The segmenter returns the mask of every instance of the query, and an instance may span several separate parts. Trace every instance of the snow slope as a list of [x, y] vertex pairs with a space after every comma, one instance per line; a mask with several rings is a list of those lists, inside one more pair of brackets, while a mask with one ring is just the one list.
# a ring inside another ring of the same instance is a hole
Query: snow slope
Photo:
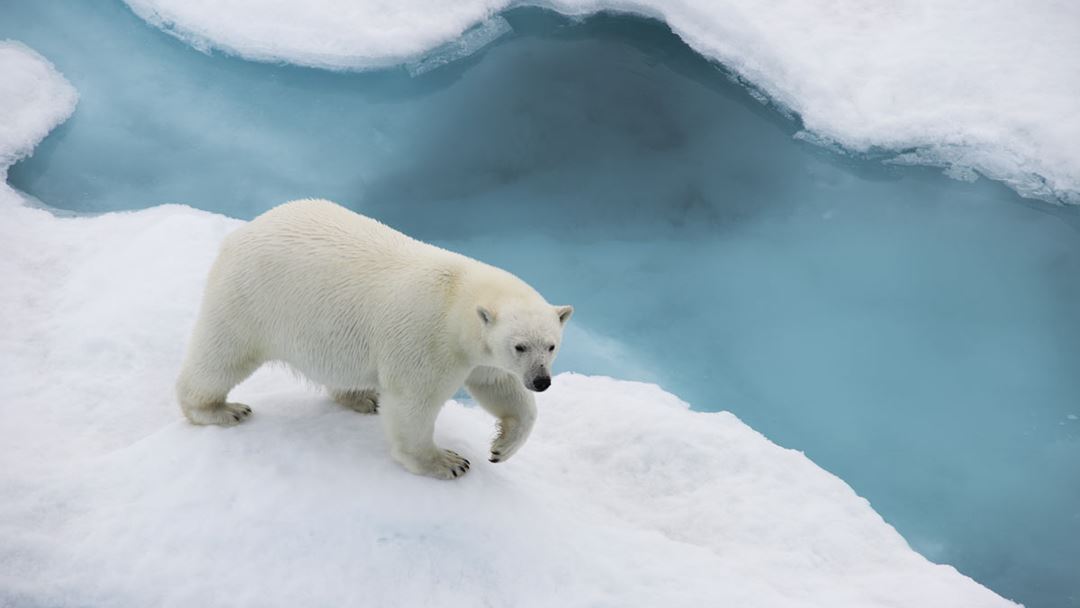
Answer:
[[[932, 564], [918, 554], [845, 484], [798, 453], [776, 446], [728, 413], [698, 413], [654, 385], [563, 373], [540, 399], [541, 416], [533, 439], [514, 460], [497, 466], [482, 461], [493, 423], [480, 409], [452, 401], [438, 423], [438, 441], [474, 458], [474, 469], [460, 481], [442, 482], [406, 474], [390, 459], [376, 418], [344, 410], [279, 368], [260, 371], [234, 394], [255, 407], [253, 419], [233, 429], [191, 427], [179, 414], [170, 390], [217, 243], [240, 222], [177, 205], [91, 217], [60, 217], [32, 206], [6, 184], [0, 187], [0, 311], [0, 561], [0, 605], [217, 606], [221, 605], [448, 606], [656, 606], [660, 605], [993, 607], [1014, 605], [946, 566]], [[33, 124], [53, 125], [64, 117], [54, 109], [69, 96], [61, 77], [53, 72], [19, 94], [34, 106], [1, 99], [19, 112], [0, 115], [5, 132], [26, 138], [7, 118], [45, 112]], [[43, 61], [23, 48], [15, 63]]]
[[518, 4], [540, 4], [574, 16], [608, 9], [662, 19], [695, 50], [726, 65], [755, 86], [800, 115], [811, 139], [836, 143], [860, 153], [884, 149], [898, 154], [900, 162], [948, 166], [953, 176], [969, 176], [972, 168], [994, 179], [1003, 180], [1023, 195], [1080, 204], [1080, 3], [1052, 0], [1019, 3], [1008, 0], [870, 0], [858, 3], [842, 0], [760, 2], [756, 0], [464, 0], [450, 3], [431, 0], [310, 0], [303, 2], [287, 0], [125, 0], [138, 15], [202, 49], [217, 48], [252, 59], [339, 69], [384, 67], [408, 61], [454, 38], [497, 12]]

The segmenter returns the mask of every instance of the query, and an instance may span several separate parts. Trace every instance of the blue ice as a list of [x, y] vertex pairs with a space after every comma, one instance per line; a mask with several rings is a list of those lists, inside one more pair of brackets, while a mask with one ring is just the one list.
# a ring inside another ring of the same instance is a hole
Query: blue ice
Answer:
[[729, 409], [775, 442], [801, 451], [848, 482], [926, 556], [952, 565], [1006, 596], [1036, 607], [1080, 606], [1080, 254], [1080, 217], [1074, 210], [1023, 200], [998, 183], [954, 181], [931, 169], [899, 167], [830, 152], [793, 138], [800, 125], [757, 100], [656, 22], [605, 15], [576, 23], [539, 10], [513, 10], [492, 44], [447, 66], [351, 74], [254, 63], [198, 52], [138, 20], [119, 2], [22, 2], [6, 3], [0, 35], [24, 41], [53, 61], [81, 93], [77, 113], [9, 174], [13, 185], [62, 210], [101, 212], [180, 202], [246, 219], [292, 197], [329, 197], [414, 235], [506, 267], [533, 283], [553, 301], [574, 303], [578, 311], [560, 363], [565, 369], [659, 382], [701, 410]]

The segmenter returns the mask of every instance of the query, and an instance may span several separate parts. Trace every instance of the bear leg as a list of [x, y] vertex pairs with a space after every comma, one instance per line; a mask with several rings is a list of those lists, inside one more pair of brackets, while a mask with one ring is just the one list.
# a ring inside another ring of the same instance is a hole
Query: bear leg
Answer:
[[505, 461], [517, 452], [529, 437], [536, 418], [535, 398], [523, 385], [520, 379], [510, 373], [493, 368], [483, 367], [475, 369], [464, 384], [478, 404], [498, 419], [498, 433], [492, 443], [489, 460], [494, 463]]
[[440, 479], [453, 479], [464, 475], [470, 469], [470, 462], [455, 452], [439, 448], [433, 441], [434, 424], [445, 399], [438, 399], [415, 401], [402, 398], [390, 393], [384, 393], [379, 411], [387, 438], [391, 445], [391, 455], [410, 472]]
[[186, 360], [176, 385], [177, 396], [183, 412], [190, 422], [200, 425], [211, 425], [232, 426], [238, 424], [251, 415], [252, 409], [245, 404], [225, 402], [232, 388], [248, 377], [261, 365], [262, 361], [250, 356], [225, 356], [220, 352], [206, 352], [195, 344]]

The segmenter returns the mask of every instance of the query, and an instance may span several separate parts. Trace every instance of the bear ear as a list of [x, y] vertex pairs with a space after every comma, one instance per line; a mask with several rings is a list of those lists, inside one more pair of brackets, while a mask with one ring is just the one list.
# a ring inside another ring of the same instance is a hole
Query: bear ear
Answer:
[[480, 319], [484, 325], [490, 325], [494, 320], [494, 315], [486, 308], [482, 306], [478, 306], [476, 310], [478, 315]]
[[562, 306], [556, 306], [555, 310], [559, 318], [560, 324], [565, 324], [569, 320], [572, 315], [574, 311], [573, 306], [567, 305]]

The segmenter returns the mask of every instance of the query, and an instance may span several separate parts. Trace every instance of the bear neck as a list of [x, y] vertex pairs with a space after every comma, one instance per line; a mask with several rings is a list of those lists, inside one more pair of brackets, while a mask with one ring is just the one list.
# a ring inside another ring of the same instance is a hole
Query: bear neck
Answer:
[[482, 323], [476, 309], [482, 305], [495, 315], [495, 323], [499, 322], [500, 303], [509, 299], [519, 299], [526, 298], [535, 293], [522, 281], [512, 274], [497, 268], [475, 262], [458, 270], [456, 285], [452, 296], [451, 314], [455, 316], [454, 325], [460, 329], [457, 337], [458, 347], [465, 364], [472, 369], [479, 366], [499, 367], [489, 345], [485, 339]]
[[486, 292], [483, 272], [478, 273], [476, 269], [467, 267], [458, 269], [455, 288], [452, 290], [450, 312], [452, 319], [450, 326], [457, 328], [456, 346], [465, 366], [471, 368], [493, 364], [494, 358], [484, 338], [482, 325], [477, 312], [477, 306], [491, 306], [483, 302]]

